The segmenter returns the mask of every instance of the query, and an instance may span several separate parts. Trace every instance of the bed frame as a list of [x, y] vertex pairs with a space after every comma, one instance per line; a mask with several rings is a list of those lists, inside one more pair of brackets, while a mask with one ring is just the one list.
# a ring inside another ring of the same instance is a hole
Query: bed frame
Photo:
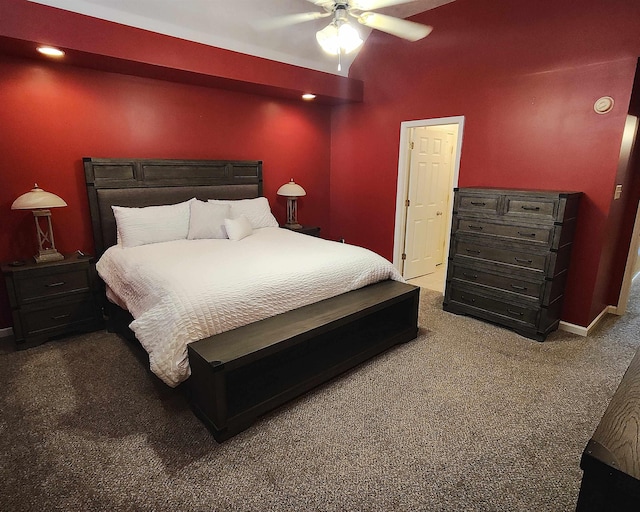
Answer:
[[[188, 351], [192, 374], [184, 384], [192, 409], [220, 442], [247, 428], [260, 416], [326, 381], [399, 343], [410, 341], [417, 336], [419, 287], [388, 280], [188, 344]], [[97, 259], [116, 241], [116, 225], [111, 205], [138, 207], [177, 203], [195, 197], [201, 200], [254, 198], [262, 195], [262, 161], [115, 159], [84, 158], [83, 162]], [[135, 340], [129, 326], [132, 316], [105, 298], [103, 303], [108, 329]]]

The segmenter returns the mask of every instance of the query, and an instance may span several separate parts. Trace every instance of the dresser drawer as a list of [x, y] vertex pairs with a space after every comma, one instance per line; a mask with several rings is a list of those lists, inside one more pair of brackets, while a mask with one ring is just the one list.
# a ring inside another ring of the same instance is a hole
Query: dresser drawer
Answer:
[[528, 327], [532, 327], [536, 325], [538, 319], [540, 308], [533, 305], [527, 306], [511, 302], [507, 299], [489, 297], [476, 292], [464, 289], [453, 284], [448, 298], [449, 302], [453, 302], [477, 310], [471, 312], [478, 314], [480, 310], [493, 319], [497, 317], [502, 317], [502, 321], [506, 318], [512, 320], [511, 325], [519, 325], [524, 324]]
[[458, 256], [473, 258], [503, 263], [545, 273], [547, 266], [547, 261], [551, 253], [536, 254], [521, 247], [497, 247], [479, 244], [474, 240], [456, 238], [452, 247], [454, 258]]
[[533, 242], [545, 246], [549, 246], [553, 243], [555, 226], [551, 225], [547, 226], [527, 227], [529, 226], [496, 223], [484, 220], [478, 220], [463, 218], [456, 216], [453, 222], [453, 232], [471, 233], [492, 236], [498, 236]]
[[476, 269], [469, 267], [461, 266], [454, 263], [451, 267], [449, 273], [449, 278], [460, 281], [499, 289], [526, 297], [536, 299], [539, 301], [543, 300], [546, 282], [543, 279], [536, 282], [529, 281], [513, 276], [489, 272], [481, 269]]
[[70, 300], [59, 301], [48, 307], [37, 307], [31, 306], [22, 308], [19, 315], [22, 329], [21, 329], [23, 337], [27, 337], [35, 335], [49, 333], [52, 331], [70, 331], [77, 325], [94, 323], [98, 322], [97, 310], [90, 294], [81, 294]]
[[504, 204], [504, 212], [505, 216], [511, 216], [543, 219], [545, 218], [551, 221], [557, 218], [558, 211], [559, 199], [551, 197], [526, 197], [515, 195], [505, 195]]
[[457, 198], [455, 207], [456, 211], [472, 213], [478, 213], [497, 214], [501, 195], [488, 192], [487, 193], [475, 194], [470, 194], [460, 193]]
[[16, 292], [19, 303], [27, 303], [35, 300], [39, 300], [70, 293], [88, 291], [90, 287], [86, 269], [80, 270], [72, 270], [42, 276], [34, 275], [24, 278], [15, 280]]

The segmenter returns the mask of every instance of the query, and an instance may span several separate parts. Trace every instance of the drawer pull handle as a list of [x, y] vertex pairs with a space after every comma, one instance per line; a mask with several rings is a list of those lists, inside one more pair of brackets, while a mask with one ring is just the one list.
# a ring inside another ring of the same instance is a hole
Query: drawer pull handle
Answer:
[[463, 276], [466, 277], [474, 279], [477, 279], [478, 277], [478, 275], [476, 274], [474, 274], [463, 272]]
[[475, 299], [471, 298], [468, 298], [462, 295], [461, 298], [462, 300], [466, 302], [473, 303], [475, 302]]
[[518, 231], [518, 235], [522, 236], [527, 237], [535, 238], [536, 237], [536, 233], [525, 233]]
[[513, 315], [523, 316], [524, 313], [519, 311], [516, 311], [511, 309], [507, 309], [507, 312]]
[[527, 287], [523, 286], [522, 286], [511, 284], [510, 286], [514, 289], [516, 290], [525, 291], [527, 290]]
[[471, 254], [480, 254], [480, 250], [468, 249], [466, 249], [467, 252]]
[[66, 282], [62, 281], [63, 282], [58, 282], [47, 284], [44, 286], [52, 288], [53, 287], [57, 287], [62, 286], [66, 284]]
[[519, 258], [516, 257], [515, 260], [516, 262], [521, 263], [531, 264], [532, 262], [532, 260], [523, 259]]
[[484, 202], [477, 202], [471, 201], [471, 204], [474, 206], [486, 206], [486, 203]]
[[69, 314], [64, 314], [62, 315], [52, 316], [51, 319], [54, 320], [60, 320], [66, 318], [67, 318], [71, 315]]
[[483, 231], [483, 227], [481, 226], [468, 225], [468, 229], [481, 231], [482, 229]]
[[539, 211], [540, 209], [540, 207], [526, 206], [522, 206], [521, 208], [528, 211]]

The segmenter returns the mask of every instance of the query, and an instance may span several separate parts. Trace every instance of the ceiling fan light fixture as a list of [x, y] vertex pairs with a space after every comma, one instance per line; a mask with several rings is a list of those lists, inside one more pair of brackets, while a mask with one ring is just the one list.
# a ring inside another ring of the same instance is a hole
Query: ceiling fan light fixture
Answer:
[[363, 41], [355, 28], [348, 23], [341, 23], [339, 26], [333, 22], [316, 33], [316, 39], [323, 50], [327, 53], [333, 55], [337, 55], [341, 53], [347, 54], [354, 51], [362, 45]]
[[363, 43], [363, 41], [360, 36], [358, 32], [352, 25], [345, 23], [340, 26], [338, 30], [338, 36], [340, 43], [341, 48], [343, 49], [345, 53], [349, 53], [359, 48]]

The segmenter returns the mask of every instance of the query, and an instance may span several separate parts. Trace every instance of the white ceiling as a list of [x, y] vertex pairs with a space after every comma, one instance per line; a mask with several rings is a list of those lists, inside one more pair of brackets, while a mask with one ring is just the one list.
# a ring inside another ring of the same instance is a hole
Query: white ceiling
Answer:
[[[275, 30], [262, 30], [255, 28], [255, 22], [290, 14], [316, 11], [323, 12], [321, 8], [313, 5], [310, 0], [29, 0], [34, 2], [179, 38], [329, 73], [346, 76], [356, 53], [343, 58], [341, 71], [337, 71], [337, 58], [325, 54], [319, 47], [315, 39], [315, 32], [328, 25], [330, 18], [305, 22]], [[375, 11], [385, 14], [405, 18], [455, 0], [415, 0], [408, 3], [389, 7]], [[371, 29], [358, 25], [363, 40], [369, 35]]]

